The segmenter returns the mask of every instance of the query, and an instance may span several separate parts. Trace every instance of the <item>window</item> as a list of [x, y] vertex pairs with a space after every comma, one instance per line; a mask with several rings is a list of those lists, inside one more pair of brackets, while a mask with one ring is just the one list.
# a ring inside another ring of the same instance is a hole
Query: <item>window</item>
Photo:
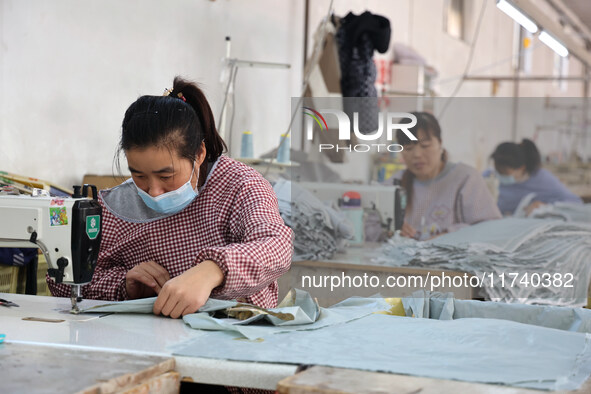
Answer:
[[457, 38], [461, 40], [466, 40], [465, 23], [465, 0], [447, 0], [444, 11], [444, 27], [445, 31], [453, 37]]
[[512, 65], [513, 69], [520, 71], [525, 75], [531, 75], [533, 63], [534, 39], [534, 35], [520, 26], [518, 23], [514, 23], [513, 42], [513, 52]]
[[[558, 77], [569, 77], [569, 57], [560, 57], [557, 53], [553, 53], [554, 59], [553, 76]], [[554, 86], [558, 88], [564, 92], [567, 90], [568, 86], [567, 80], [562, 79], [562, 80], [558, 79], [554, 81]]]

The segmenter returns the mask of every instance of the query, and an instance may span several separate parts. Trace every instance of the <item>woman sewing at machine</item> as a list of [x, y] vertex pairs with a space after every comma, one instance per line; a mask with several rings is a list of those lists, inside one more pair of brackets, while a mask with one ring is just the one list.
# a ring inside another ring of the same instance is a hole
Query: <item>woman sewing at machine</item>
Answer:
[[[203, 93], [196, 85], [176, 77], [172, 88], [163, 96], [142, 96], [127, 109], [123, 121], [119, 152], [124, 151], [132, 178], [115, 188], [101, 191], [99, 200], [103, 208], [102, 238], [100, 252], [92, 282], [83, 288], [83, 298], [111, 300], [123, 300], [158, 296], [153, 309], [154, 313], [177, 318], [196, 311], [211, 297], [223, 299], [243, 298], [248, 302], [265, 307], [276, 307], [278, 294], [276, 279], [289, 269], [292, 251], [291, 232], [279, 215], [276, 197], [269, 183], [256, 170], [222, 155], [226, 145], [217, 132], [210, 107]], [[70, 296], [69, 286], [57, 285], [53, 281], [50, 285], [53, 295]]]
[[431, 239], [443, 233], [455, 231], [462, 227], [486, 220], [499, 219], [501, 215], [480, 174], [474, 169], [462, 163], [450, 163], [447, 159], [447, 153], [442, 146], [441, 129], [437, 119], [431, 114], [424, 112], [416, 112], [417, 124], [408, 130], [419, 140], [414, 142], [400, 129], [397, 133], [397, 142], [403, 146], [402, 156], [407, 167], [401, 176], [401, 183], [407, 194], [407, 205], [404, 224], [401, 231], [401, 235], [419, 240]]
[[525, 214], [529, 215], [534, 209], [542, 205], [561, 201], [565, 202], [582, 203], [582, 200], [571, 192], [549, 171], [541, 168], [541, 156], [535, 144], [530, 139], [523, 139], [521, 143], [506, 142], [498, 145], [492, 155], [499, 182], [499, 191], [498, 206], [502, 213], [508, 215], [516, 214], [516, 210], [522, 200], [528, 196], [531, 198], [531, 202], [524, 204]]

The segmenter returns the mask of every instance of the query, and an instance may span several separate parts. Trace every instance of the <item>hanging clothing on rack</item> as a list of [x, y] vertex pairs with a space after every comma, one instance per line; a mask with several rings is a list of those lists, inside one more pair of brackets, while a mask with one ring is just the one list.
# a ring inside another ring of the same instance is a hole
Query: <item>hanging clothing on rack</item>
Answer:
[[[344, 99], [343, 104], [345, 112], [350, 115], [350, 119], [353, 120], [352, 112], [359, 112], [359, 131], [365, 134], [374, 132], [378, 127], [378, 107], [377, 92], [375, 87], [376, 69], [373, 59], [374, 50], [383, 53], [387, 51], [390, 41], [391, 29], [389, 19], [367, 11], [359, 15], [351, 13], [340, 19], [340, 24], [336, 34], [341, 72], [341, 88]], [[365, 99], [347, 100], [351, 97], [367, 98]]]

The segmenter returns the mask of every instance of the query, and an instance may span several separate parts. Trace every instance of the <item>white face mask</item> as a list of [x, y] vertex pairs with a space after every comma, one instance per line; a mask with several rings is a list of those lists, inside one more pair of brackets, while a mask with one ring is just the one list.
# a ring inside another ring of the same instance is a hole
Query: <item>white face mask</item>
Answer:
[[514, 176], [512, 175], [505, 175], [498, 173], [496, 175], [501, 185], [511, 185], [516, 183], [516, 180]]
[[[190, 178], [187, 182], [177, 189], [160, 195], [155, 197], [151, 196], [136, 185], [139, 195], [148, 207], [157, 212], [165, 214], [171, 214], [178, 213], [191, 203], [198, 195], [197, 184], [194, 190], [191, 184], [192, 176], [195, 168], [195, 164]], [[197, 181], [199, 178], [199, 171], [197, 175]]]

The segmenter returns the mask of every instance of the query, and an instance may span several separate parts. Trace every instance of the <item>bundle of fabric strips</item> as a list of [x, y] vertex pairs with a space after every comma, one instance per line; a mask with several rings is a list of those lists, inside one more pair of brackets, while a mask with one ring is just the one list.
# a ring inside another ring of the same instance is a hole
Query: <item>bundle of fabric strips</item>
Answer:
[[487, 299], [530, 304], [581, 306], [587, 304], [587, 293], [591, 275], [591, 265], [588, 260], [591, 255], [591, 225], [584, 223], [534, 219], [507, 218], [498, 220], [483, 222], [425, 242], [395, 237], [388, 241], [373, 262], [377, 264], [393, 266], [408, 266], [467, 272], [483, 279], [480, 290]]
[[294, 243], [294, 255], [293, 260], [311, 260], [328, 259], [332, 257], [343, 240], [352, 238], [354, 233], [352, 225], [340, 212], [325, 204], [312, 194], [295, 183], [281, 179], [275, 183], [273, 187], [278, 199], [280, 213], [285, 223], [292, 228], [295, 234]]

